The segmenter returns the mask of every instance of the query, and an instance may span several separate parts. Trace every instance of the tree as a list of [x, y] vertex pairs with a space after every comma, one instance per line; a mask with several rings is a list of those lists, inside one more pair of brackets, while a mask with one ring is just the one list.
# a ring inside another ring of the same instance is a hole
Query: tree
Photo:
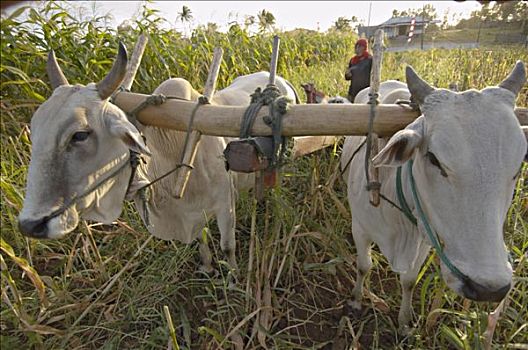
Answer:
[[335, 29], [336, 31], [347, 32], [348, 32], [352, 30], [351, 24], [351, 20], [344, 17], [340, 17], [334, 22], [333, 29]]
[[264, 9], [260, 12], [259, 12], [257, 16], [258, 20], [259, 30], [262, 32], [272, 28], [275, 24], [275, 19], [274, 15], [270, 12]]
[[178, 12], [177, 19], [181, 21], [182, 23], [189, 22], [193, 19], [192, 12], [189, 7], [188, 7], [184, 5], [181, 12]]
[[356, 25], [359, 21], [357, 17], [353, 15], [350, 19], [345, 17], [340, 17], [336, 20], [331, 28], [331, 30], [339, 31], [344, 32], [349, 32], [353, 30], [352, 24], [356, 23]]
[[528, 2], [524, 1], [497, 1], [492, 3], [488, 2], [484, 3], [480, 10], [473, 11], [468, 19], [463, 19], [459, 21], [456, 27], [459, 28], [475, 28], [479, 27], [482, 21], [486, 22], [486, 27], [498, 27], [502, 26], [506, 23], [518, 23], [525, 32], [528, 14]]
[[419, 8], [418, 11], [418, 13], [416, 14], [424, 16], [424, 20], [429, 20], [431, 21], [437, 19], [438, 15], [437, 15], [435, 7], [431, 4], [427, 4], [422, 7], [421, 12]]
[[255, 24], [257, 20], [256, 20], [255, 16], [250, 15], [246, 15], [244, 18], [244, 26], [246, 30]]
[[[184, 30], [186, 29], [185, 26], [185, 24], [189, 25], [189, 24], [193, 18], [192, 13], [192, 12], [189, 7], [188, 7], [184, 5], [181, 12], [178, 12], [177, 16], [177, 20], [181, 21], [181, 22], [184, 26]], [[189, 32], [190, 30], [190, 25], [189, 27]]]
[[427, 4], [422, 7], [418, 8], [410, 8], [406, 10], [404, 10], [400, 12], [398, 10], [394, 9], [392, 13], [392, 18], [396, 17], [417, 16], [424, 16], [424, 19], [433, 20], [437, 18], [438, 16], [435, 7], [431, 4]]

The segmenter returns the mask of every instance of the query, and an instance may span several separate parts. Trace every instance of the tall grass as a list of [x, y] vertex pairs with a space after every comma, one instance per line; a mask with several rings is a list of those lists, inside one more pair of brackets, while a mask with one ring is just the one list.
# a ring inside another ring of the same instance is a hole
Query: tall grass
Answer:
[[[198, 88], [203, 86], [214, 46], [222, 46], [225, 52], [218, 85], [225, 88], [236, 76], [267, 69], [271, 50], [271, 34], [252, 35], [236, 24], [225, 34], [202, 29], [194, 31], [191, 38], [183, 38], [178, 32], [164, 28], [156, 12], [146, 7], [131, 27], [118, 30], [106, 27], [106, 17], [90, 18], [74, 15], [68, 4], [50, 2], [1, 20], [1, 163], [1, 284], [2, 302], [0, 310], [1, 347], [6, 349], [37, 348], [129, 348], [150, 349], [165, 348], [176, 339], [181, 349], [196, 348], [202, 349], [260, 347], [296, 349], [329, 348], [342, 349], [353, 344], [369, 348], [482, 349], [495, 304], [475, 304], [457, 296], [443, 285], [434, 256], [427, 261], [415, 290], [416, 330], [408, 337], [397, 336], [397, 311], [401, 298], [396, 276], [376, 249], [373, 253], [374, 267], [367, 286], [371, 291], [362, 314], [354, 316], [346, 306], [355, 277], [355, 249], [350, 236], [350, 220], [342, 180], [330, 181], [338, 163], [339, 145], [285, 166], [282, 187], [270, 193], [266, 204], [256, 205], [248, 194], [239, 200], [237, 231], [240, 274], [236, 288], [230, 288], [214, 222], [207, 230], [220, 274], [212, 277], [199, 273], [197, 246], [150, 239], [133, 207], [127, 204], [120, 220], [111, 226], [83, 223], [74, 233], [59, 241], [41, 241], [24, 238], [16, 229], [16, 218], [21, 208], [30, 150], [27, 124], [36, 108], [51, 94], [45, 73], [45, 56], [53, 48], [70, 83], [86, 83], [101, 79], [111, 66], [120, 39], [131, 50], [139, 33], [145, 31], [151, 39], [132, 90], [148, 94], [167, 77], [184, 77]], [[528, 63], [527, 51], [500, 48], [485, 50], [440, 50], [385, 54], [382, 79], [404, 79], [404, 64], [410, 64], [427, 80], [442, 88], [455, 81], [462, 89], [492, 86], [505, 77], [518, 58]], [[356, 38], [352, 35], [298, 31], [283, 33], [278, 72], [300, 89], [300, 83], [311, 81], [330, 94], [346, 94], [347, 87], [342, 75]], [[527, 193], [525, 183], [528, 176], [524, 170], [505, 225], [505, 242], [511, 251], [515, 273], [513, 289], [506, 300], [493, 337], [492, 348], [525, 348], [528, 341]], [[525, 87], [517, 104], [528, 106]]]

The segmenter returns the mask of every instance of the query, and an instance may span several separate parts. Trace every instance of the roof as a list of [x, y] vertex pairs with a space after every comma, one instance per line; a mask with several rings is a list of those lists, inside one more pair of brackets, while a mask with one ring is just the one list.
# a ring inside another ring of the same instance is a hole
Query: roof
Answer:
[[[414, 16], [403, 16], [401, 17], [393, 17], [379, 25], [381, 26], [379, 27], [384, 27], [402, 25], [406, 25], [410, 24], [413, 17]], [[431, 21], [427, 19], [425, 21], [422, 16], [416, 16], [416, 24], [426, 23], [430, 23]]]

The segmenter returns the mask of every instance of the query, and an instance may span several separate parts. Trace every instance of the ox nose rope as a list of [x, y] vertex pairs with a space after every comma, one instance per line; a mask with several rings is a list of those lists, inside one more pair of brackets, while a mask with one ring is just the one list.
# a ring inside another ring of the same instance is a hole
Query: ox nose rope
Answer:
[[[423, 225], [430, 241], [437, 254], [446, 267], [459, 279], [463, 282], [466, 283], [471, 280], [468, 276], [461, 272], [448, 258], [445, 254], [437, 234], [433, 231], [422, 208], [418, 195], [415, 181], [412, 170], [413, 165], [413, 161], [412, 159], [407, 162], [410, 184], [412, 195], [420, 221]], [[407, 202], [403, 193], [401, 176], [402, 168], [401, 166], [397, 168], [396, 185], [398, 200], [405, 216], [417, 227], [418, 221], [412, 212]]]
[[132, 167], [131, 177], [130, 177], [127, 188], [127, 193], [132, 182], [133, 176], [135, 173], [135, 169], [139, 163], [139, 157], [136, 152], [130, 150], [130, 155], [127, 161], [123, 162], [119, 167], [105, 177], [95, 185], [91, 186], [86, 190], [79, 195], [75, 194], [70, 198], [63, 203], [60, 207], [48, 215], [44, 217], [43, 221], [46, 222], [57, 216], [61, 215], [65, 211], [79, 200], [85, 197], [96, 190], [110, 180], [118, 175], [129, 165]]

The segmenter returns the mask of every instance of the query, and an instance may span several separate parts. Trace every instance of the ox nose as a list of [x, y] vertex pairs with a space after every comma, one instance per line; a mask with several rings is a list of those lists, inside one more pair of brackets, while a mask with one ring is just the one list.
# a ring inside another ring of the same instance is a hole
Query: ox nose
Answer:
[[495, 290], [491, 290], [483, 286], [478, 283], [471, 280], [469, 280], [464, 283], [462, 290], [465, 297], [472, 300], [479, 301], [499, 302], [505, 297], [511, 286], [511, 282], [500, 288]]
[[47, 228], [47, 218], [36, 220], [28, 220], [20, 219], [18, 225], [21, 232], [26, 235], [31, 237], [38, 238], [46, 238], [48, 229]]

